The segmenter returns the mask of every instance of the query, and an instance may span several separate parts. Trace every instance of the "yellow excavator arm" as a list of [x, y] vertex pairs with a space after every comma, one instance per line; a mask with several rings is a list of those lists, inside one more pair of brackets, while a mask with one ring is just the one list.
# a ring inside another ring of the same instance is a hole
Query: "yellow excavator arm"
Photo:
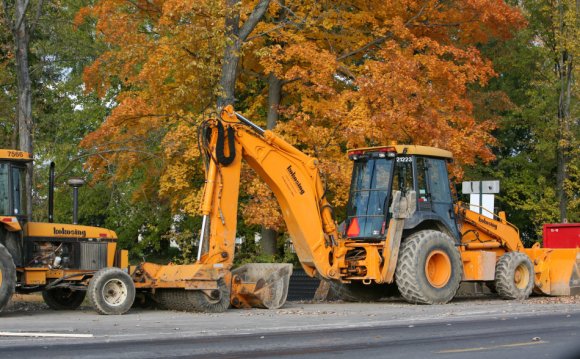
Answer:
[[317, 165], [317, 160], [306, 155], [270, 131], [265, 131], [255, 125], [228, 106], [222, 111], [220, 119], [205, 120], [200, 126], [199, 141], [205, 163], [206, 179], [201, 206], [202, 220], [197, 259], [195, 263], [187, 265], [161, 265], [145, 262], [133, 269], [132, 277], [138, 290], [149, 291], [160, 306], [178, 310], [223, 311], [231, 304], [237, 307], [255, 307], [278, 308], [285, 302], [292, 268], [292, 264], [248, 264], [232, 270], [235, 246], [240, 178], [243, 160], [249, 164], [273, 191], [279, 204], [296, 252], [307, 275], [330, 279], [338, 279], [340, 275], [338, 268], [340, 257], [344, 266], [344, 255], [347, 251], [344, 245], [337, 246], [339, 236], [330, 205], [325, 197], [324, 187]]
[[[206, 182], [202, 203], [203, 227], [200, 237], [200, 250], [198, 257], [199, 263], [210, 264], [222, 263], [226, 267], [231, 267], [236, 233], [239, 188], [242, 159], [262, 178], [274, 193], [279, 204], [295, 249], [305, 271], [311, 276], [318, 274], [327, 278], [336, 278], [338, 272], [328, 259], [339, 253], [333, 253], [338, 237], [337, 227], [332, 217], [331, 208], [324, 195], [324, 187], [317, 164], [317, 160], [306, 155], [270, 131], [264, 131], [254, 125], [242, 116], [234, 112], [232, 107], [228, 106], [222, 111], [221, 120], [209, 120], [202, 124], [201, 136], [207, 136], [200, 141], [207, 160]], [[202, 253], [203, 244], [210, 246], [206, 252]]]

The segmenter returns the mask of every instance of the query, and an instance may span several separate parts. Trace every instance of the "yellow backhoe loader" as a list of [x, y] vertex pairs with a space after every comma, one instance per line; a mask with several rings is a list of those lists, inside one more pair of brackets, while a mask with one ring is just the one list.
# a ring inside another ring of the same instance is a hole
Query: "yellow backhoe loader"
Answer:
[[[25, 180], [26, 166], [32, 161], [31, 154], [14, 150], [0, 150], [0, 311], [5, 307], [14, 292], [23, 294], [41, 292], [44, 300], [49, 307], [56, 310], [72, 310], [80, 306], [88, 293], [89, 299], [96, 311], [101, 314], [123, 314], [132, 307], [135, 294], [134, 284], [129, 274], [128, 252], [117, 248], [117, 237], [114, 231], [96, 227], [85, 226], [74, 224], [64, 224], [52, 223], [53, 213], [54, 163], [50, 164], [49, 193], [49, 223], [30, 222], [27, 214]], [[74, 196], [74, 214], [77, 210], [77, 200]], [[70, 183], [76, 187], [80, 184], [78, 180]]]
[[575, 249], [524, 248], [517, 229], [506, 221], [505, 213], [491, 219], [471, 211], [461, 204], [453, 202], [446, 164], [452, 160], [452, 153], [437, 148], [396, 144], [348, 151], [348, 156], [354, 163], [345, 226], [340, 231], [333, 218], [332, 208], [325, 197], [325, 187], [319, 172], [317, 160], [306, 155], [270, 131], [265, 131], [234, 111], [232, 107], [225, 107], [220, 118], [204, 121], [199, 130], [200, 144], [206, 163], [206, 181], [202, 204], [203, 221], [197, 262], [190, 265], [161, 265], [142, 263], [131, 273], [138, 291], [149, 293], [163, 306], [175, 309], [220, 312], [231, 306], [277, 308], [285, 302], [291, 268], [287, 265], [250, 265], [231, 271], [234, 256], [241, 163], [244, 159], [270, 187], [277, 199], [299, 260], [307, 274], [329, 281], [342, 298], [350, 300], [371, 300], [379, 298], [394, 285], [408, 302], [429, 304], [446, 303], [454, 297], [461, 281], [485, 281], [504, 298], [525, 299], [533, 290], [550, 295], [567, 295], [579, 292], [579, 250]]

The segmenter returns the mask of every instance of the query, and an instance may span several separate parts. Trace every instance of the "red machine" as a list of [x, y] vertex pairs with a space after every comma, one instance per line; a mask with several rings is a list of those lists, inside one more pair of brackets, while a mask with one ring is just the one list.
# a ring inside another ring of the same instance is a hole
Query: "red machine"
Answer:
[[543, 229], [543, 239], [545, 248], [580, 248], [580, 223], [559, 223], [557, 224], [544, 224]]

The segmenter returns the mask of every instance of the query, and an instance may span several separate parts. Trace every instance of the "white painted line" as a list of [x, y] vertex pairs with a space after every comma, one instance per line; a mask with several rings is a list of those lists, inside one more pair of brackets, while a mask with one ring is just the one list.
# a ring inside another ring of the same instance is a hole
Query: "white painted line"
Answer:
[[94, 334], [78, 334], [56, 333], [36, 333], [16, 332], [0, 332], [0, 336], [15, 337], [51, 337], [74, 338], [92, 338]]
[[544, 341], [537, 341], [533, 342], [527, 342], [515, 343], [500, 345], [485, 347], [476, 347], [472, 348], [456, 349], [444, 350], [436, 352], [438, 354], [461, 353], [489, 350], [498, 349], [518, 347], [534, 345], [542, 344], [546, 344], [550, 342]]

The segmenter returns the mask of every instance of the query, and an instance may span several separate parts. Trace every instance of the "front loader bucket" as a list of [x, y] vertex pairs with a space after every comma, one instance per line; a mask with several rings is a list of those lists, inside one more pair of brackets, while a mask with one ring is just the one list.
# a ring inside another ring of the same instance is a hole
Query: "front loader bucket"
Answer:
[[539, 248], [539, 246], [535, 246], [525, 250], [528, 255], [534, 263], [535, 275], [535, 282], [534, 291], [539, 294], [543, 294], [553, 296], [561, 296], [576, 295], [580, 294], [580, 250], [569, 248], [564, 249], [558, 248]]
[[234, 307], [241, 308], [257, 308], [276, 309], [281, 307], [285, 302], [287, 297], [290, 277], [292, 273], [292, 264], [253, 263], [244, 265], [232, 271], [232, 280], [231, 303]]

